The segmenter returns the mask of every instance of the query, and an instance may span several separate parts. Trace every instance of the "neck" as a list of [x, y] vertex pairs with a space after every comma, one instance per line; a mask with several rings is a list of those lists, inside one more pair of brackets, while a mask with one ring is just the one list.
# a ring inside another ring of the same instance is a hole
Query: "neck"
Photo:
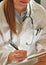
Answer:
[[21, 15], [22, 12], [26, 10], [26, 6], [25, 8], [19, 8], [21, 9], [17, 8], [19, 9], [15, 8], [15, 10]]

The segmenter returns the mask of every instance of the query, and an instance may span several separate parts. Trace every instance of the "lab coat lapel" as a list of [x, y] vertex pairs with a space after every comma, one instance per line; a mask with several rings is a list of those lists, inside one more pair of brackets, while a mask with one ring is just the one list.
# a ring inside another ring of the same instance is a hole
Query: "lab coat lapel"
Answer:
[[6, 21], [5, 14], [4, 13], [4, 9], [3, 11], [4, 7], [4, 1], [2, 1], [0, 5], [0, 18], [1, 16], [0, 21], [0, 27], [2, 32], [3, 32], [7, 31], [9, 27]]

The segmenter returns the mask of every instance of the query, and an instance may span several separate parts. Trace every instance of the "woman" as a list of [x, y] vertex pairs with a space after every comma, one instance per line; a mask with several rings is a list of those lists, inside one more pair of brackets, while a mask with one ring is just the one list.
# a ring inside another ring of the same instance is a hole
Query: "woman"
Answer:
[[[46, 16], [45, 9], [43, 7], [32, 0], [3, 0], [0, 4], [0, 65], [12, 64], [13, 61], [18, 62], [23, 60], [27, 57], [25, 56], [31, 55], [37, 52], [40, 52], [45, 51], [44, 48], [39, 44], [46, 43], [43, 41], [46, 41]], [[13, 43], [18, 47], [16, 51], [13, 46], [10, 44], [9, 43], [13, 42], [11, 43]], [[38, 59], [40, 59], [40, 61], [46, 61], [46, 57], [45, 59], [46, 56], [43, 57]], [[8, 43], [7, 42], [10, 40], [10, 42]], [[32, 20], [33, 17], [33, 22]]]

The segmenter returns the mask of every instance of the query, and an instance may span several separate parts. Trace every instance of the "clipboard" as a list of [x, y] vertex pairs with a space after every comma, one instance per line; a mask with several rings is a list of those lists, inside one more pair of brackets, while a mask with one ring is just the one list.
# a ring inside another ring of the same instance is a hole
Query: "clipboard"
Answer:
[[43, 52], [42, 52], [38, 54], [34, 54], [30, 56], [29, 56], [26, 58], [24, 58], [26, 59], [20, 62], [14, 62], [10, 65], [32, 65], [37, 62], [39, 61], [37, 59], [41, 57], [46, 55], [46, 51], [45, 51]]

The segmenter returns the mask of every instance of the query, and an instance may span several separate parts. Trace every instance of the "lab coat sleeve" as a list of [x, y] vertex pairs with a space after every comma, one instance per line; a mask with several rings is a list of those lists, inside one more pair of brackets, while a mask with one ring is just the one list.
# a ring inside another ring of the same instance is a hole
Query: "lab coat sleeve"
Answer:
[[[39, 32], [40, 36], [38, 34], [39, 38], [37, 41], [37, 49], [38, 51], [42, 49], [46, 49], [46, 10], [44, 9], [45, 8], [38, 4], [37, 5], [37, 6], [39, 7], [38, 11], [39, 9], [39, 14], [36, 15], [38, 15], [37, 18], [37, 22], [39, 23], [35, 24], [38, 26], [36, 26], [37, 28], [41, 27], [42, 28], [41, 32], [40, 34]], [[37, 11], [37, 13], [38, 13], [38, 12]]]
[[2, 40], [1, 35], [0, 36], [0, 65], [6, 65], [6, 64], [8, 57], [8, 52], [7, 47], [6, 49]]
[[[5, 46], [4, 41], [2, 40], [2, 37], [1, 37], [1, 30], [2, 30], [1, 23], [2, 21], [1, 21], [1, 14], [0, 14], [0, 65], [6, 65], [7, 62], [8, 56], [9, 53], [8, 53], [8, 50], [7, 47]], [[1, 13], [1, 12], [0, 12]], [[5, 47], [6, 47], [6, 48]]]
[[[10, 44], [5, 44], [3, 40], [2, 39], [1, 32], [0, 33], [0, 65], [8, 65], [7, 62], [8, 57], [9, 53], [15, 50]], [[5, 32], [4, 31], [4, 30], [2, 26], [2, 21], [5, 21], [4, 13], [2, 9], [2, 4], [0, 2], [0, 31]]]
[[[11, 46], [9, 45], [11, 44], [5, 44], [2, 39], [1, 34], [0, 36], [0, 65], [8, 65], [7, 61], [8, 59], [9, 53], [14, 51], [15, 49]], [[11, 64], [11, 63], [10, 62], [10, 64]]]
[[[1, 32], [0, 33], [0, 65], [6, 65], [9, 53], [10, 53], [8, 46], [4, 44], [4, 43], [1, 36]], [[0, 31], [2, 30], [3, 31], [1, 24], [2, 20], [4, 21], [2, 18], [4, 17], [2, 12], [1, 5], [0, 3]]]

